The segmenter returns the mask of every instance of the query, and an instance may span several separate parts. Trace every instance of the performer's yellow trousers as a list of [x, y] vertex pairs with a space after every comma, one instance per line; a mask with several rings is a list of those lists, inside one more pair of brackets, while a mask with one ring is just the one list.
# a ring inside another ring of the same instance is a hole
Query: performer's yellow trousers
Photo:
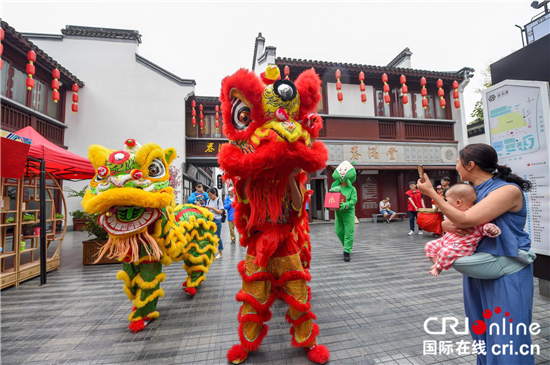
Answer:
[[309, 272], [303, 268], [299, 253], [288, 256], [270, 258], [265, 269], [254, 264], [255, 256], [247, 255], [245, 260], [240, 263], [238, 268], [243, 278], [242, 290], [236, 296], [237, 301], [243, 302], [239, 312], [239, 334], [242, 346], [249, 351], [257, 350], [268, 331], [268, 326], [264, 323], [270, 320], [271, 316], [270, 308], [276, 298], [283, 299], [289, 306], [285, 319], [291, 324], [290, 334], [292, 335], [291, 344], [295, 347], [310, 347], [316, 344], [316, 337], [319, 332], [318, 326], [312, 322], [317, 316], [311, 311], [310, 296], [310, 289], [305, 282], [312, 280]]

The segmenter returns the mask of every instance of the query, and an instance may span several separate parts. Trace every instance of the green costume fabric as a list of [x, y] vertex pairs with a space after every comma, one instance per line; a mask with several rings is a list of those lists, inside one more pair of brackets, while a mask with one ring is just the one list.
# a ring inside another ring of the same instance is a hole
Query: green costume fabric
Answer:
[[[334, 172], [332, 176], [335, 180], [331, 187], [330, 192], [341, 192], [346, 198], [346, 202], [340, 204], [340, 209], [335, 212], [335, 231], [344, 248], [344, 251], [351, 254], [353, 245], [355, 225], [355, 205], [357, 202], [357, 192], [355, 188], [352, 184], [356, 179], [356, 171], [350, 163], [345, 160]], [[342, 186], [342, 181], [346, 182], [347, 186]], [[341, 174], [344, 174], [343, 179]]]

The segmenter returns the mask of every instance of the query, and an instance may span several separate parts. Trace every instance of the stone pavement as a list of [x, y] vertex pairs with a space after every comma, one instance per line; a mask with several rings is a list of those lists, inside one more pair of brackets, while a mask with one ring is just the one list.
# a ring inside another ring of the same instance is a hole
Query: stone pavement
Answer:
[[[189, 299], [180, 286], [186, 275], [179, 262], [165, 269], [168, 278], [162, 285], [166, 294], [159, 301], [160, 318], [150, 323], [144, 331], [134, 335], [127, 328], [131, 304], [122, 290], [122, 283], [115, 278], [120, 264], [82, 267], [81, 241], [87, 238], [85, 233], [69, 233], [62, 249], [62, 266], [59, 272], [49, 273], [47, 286], [39, 287], [39, 278], [25, 282], [21, 287], [3, 290], [1, 294], [1, 364], [118, 364], [125, 363], [148, 364], [226, 364], [226, 351], [239, 340], [236, 331], [239, 304], [234, 299], [242, 283], [236, 269], [237, 263], [244, 258], [245, 249], [237, 245], [229, 245], [228, 225], [224, 225], [223, 238], [225, 245], [224, 258], [214, 262], [206, 282], [202, 284], [196, 297]], [[462, 276], [454, 271], [444, 272], [438, 280], [428, 274], [430, 264], [423, 251], [424, 244], [433, 236], [407, 236], [408, 225], [408, 221], [386, 224], [361, 223], [357, 227], [352, 263], [345, 263], [342, 258], [342, 248], [335, 235], [333, 224], [317, 224], [310, 227], [313, 245], [312, 278], [312, 303], [321, 331], [319, 338], [331, 351], [331, 364], [475, 364], [475, 355], [423, 355], [423, 340], [472, 341], [468, 335], [427, 335], [423, 329], [424, 321], [430, 317], [456, 316], [463, 324]], [[269, 333], [259, 351], [250, 355], [245, 364], [310, 364], [303, 350], [290, 347], [289, 326], [284, 320], [287, 305], [281, 301], [274, 303]], [[541, 325], [542, 332], [533, 338], [533, 343], [540, 346], [540, 355], [536, 356], [536, 364], [550, 363], [550, 299], [538, 295], [538, 281], [536, 278], [533, 320]]]

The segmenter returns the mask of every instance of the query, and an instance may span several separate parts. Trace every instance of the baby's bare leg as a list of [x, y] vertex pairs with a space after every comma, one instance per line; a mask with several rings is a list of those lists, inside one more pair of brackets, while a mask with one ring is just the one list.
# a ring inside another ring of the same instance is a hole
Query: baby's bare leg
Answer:
[[437, 258], [435, 257], [429, 257], [433, 264], [434, 263], [435, 264], [437, 260]]

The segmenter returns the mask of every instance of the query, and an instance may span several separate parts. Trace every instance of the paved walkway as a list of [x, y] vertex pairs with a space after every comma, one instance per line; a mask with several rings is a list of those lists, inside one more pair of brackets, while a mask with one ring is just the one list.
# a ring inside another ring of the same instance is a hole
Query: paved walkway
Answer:
[[[180, 287], [185, 275], [179, 263], [166, 267], [167, 279], [162, 285], [166, 294], [159, 302], [160, 319], [150, 323], [144, 331], [134, 335], [126, 327], [131, 304], [122, 290], [122, 284], [115, 277], [120, 264], [82, 267], [81, 241], [87, 236], [81, 232], [68, 234], [62, 250], [62, 266], [60, 271], [48, 274], [48, 286], [39, 287], [39, 279], [33, 279], [16, 288], [1, 291], [1, 364], [97, 364], [101, 363], [170, 364], [226, 364], [226, 351], [239, 340], [236, 332], [238, 304], [234, 298], [242, 283], [235, 267], [245, 254], [243, 247], [229, 245], [227, 225], [224, 225], [223, 239], [225, 243], [224, 258], [214, 262], [206, 282], [202, 284], [197, 296], [189, 300]], [[362, 223], [357, 226], [355, 247], [351, 263], [342, 262], [342, 248], [335, 235], [333, 224], [313, 225], [311, 231], [313, 244], [312, 281], [312, 304], [321, 330], [320, 341], [330, 347], [332, 364], [475, 364], [475, 355], [423, 355], [423, 340], [472, 341], [468, 335], [427, 335], [423, 329], [424, 321], [430, 317], [456, 316], [463, 324], [462, 283], [461, 275], [452, 270], [435, 279], [428, 274], [430, 264], [423, 252], [424, 245], [432, 236], [407, 236], [408, 225], [406, 221], [387, 224]], [[274, 305], [269, 334], [258, 352], [251, 354], [246, 364], [310, 364], [302, 349], [295, 349], [290, 346], [289, 326], [284, 320], [286, 304], [278, 300]], [[536, 279], [533, 321], [541, 324], [542, 332], [533, 338], [533, 343], [540, 346], [540, 355], [536, 356], [537, 364], [550, 363], [550, 298], [538, 296], [538, 279]]]

